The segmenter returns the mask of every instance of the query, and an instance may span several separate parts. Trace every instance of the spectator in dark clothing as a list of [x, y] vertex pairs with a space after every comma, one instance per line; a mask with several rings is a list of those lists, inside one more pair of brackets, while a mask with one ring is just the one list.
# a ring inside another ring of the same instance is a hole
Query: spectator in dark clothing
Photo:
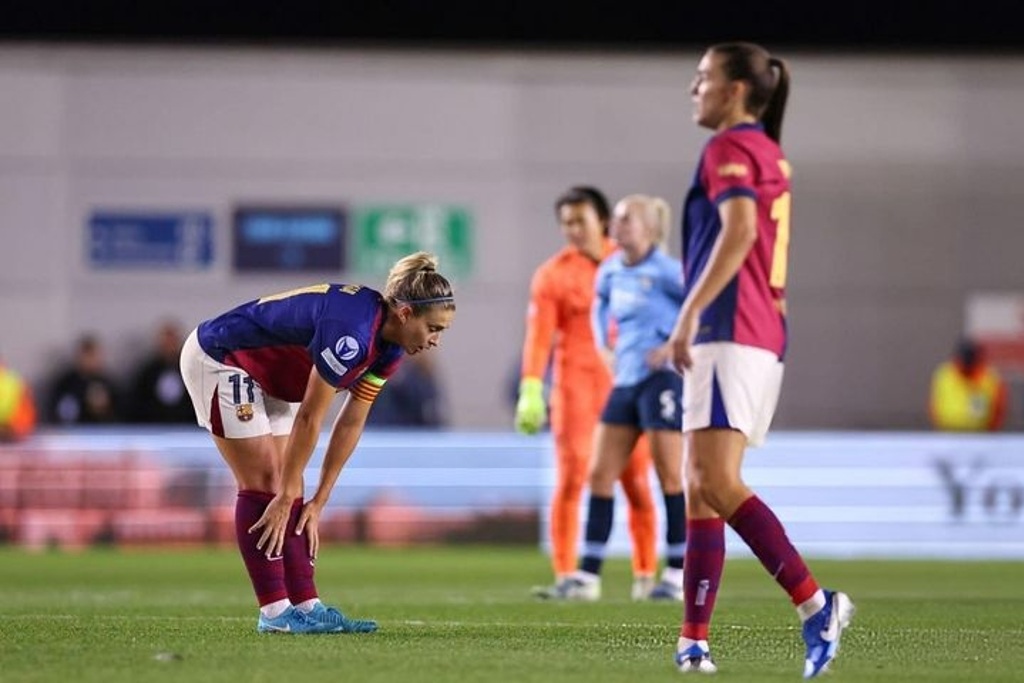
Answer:
[[91, 334], [86, 334], [78, 340], [74, 358], [70, 366], [58, 374], [51, 383], [47, 405], [47, 418], [51, 423], [68, 425], [81, 424], [116, 423], [123, 421], [121, 399], [116, 385], [106, 369], [106, 361], [103, 346], [99, 339]]
[[179, 356], [184, 337], [178, 322], [166, 320], [157, 327], [153, 350], [137, 367], [131, 385], [131, 395], [130, 418], [132, 422], [166, 424], [170, 423], [191, 424], [195, 422], [195, 413], [190, 399], [185, 389], [179, 366]]

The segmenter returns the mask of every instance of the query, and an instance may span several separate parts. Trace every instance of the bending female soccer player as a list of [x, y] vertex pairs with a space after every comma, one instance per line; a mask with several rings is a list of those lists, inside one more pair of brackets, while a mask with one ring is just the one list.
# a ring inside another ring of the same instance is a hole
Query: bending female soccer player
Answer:
[[[237, 542], [260, 607], [257, 629], [261, 632], [313, 633], [372, 632], [378, 628], [375, 621], [351, 619], [321, 602], [314, 580], [314, 561], [319, 551], [318, 520], [338, 477], [360, 439], [372, 402], [405, 354], [417, 354], [436, 347], [454, 319], [455, 305], [450, 282], [438, 272], [436, 258], [422, 251], [399, 260], [390, 271], [383, 293], [354, 284], [320, 284], [253, 300], [200, 324], [187, 338], [181, 354], [181, 371], [200, 425], [206, 428], [234, 475], [239, 489], [235, 517]], [[349, 391], [332, 428], [315, 494], [305, 503], [303, 473], [317, 443], [323, 420], [339, 389]]]

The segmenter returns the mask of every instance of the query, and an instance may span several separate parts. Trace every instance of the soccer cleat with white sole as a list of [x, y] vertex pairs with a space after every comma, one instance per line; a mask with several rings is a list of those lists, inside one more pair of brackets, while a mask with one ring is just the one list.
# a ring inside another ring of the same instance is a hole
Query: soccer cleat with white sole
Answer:
[[306, 616], [311, 619], [332, 628], [330, 632], [341, 633], [371, 633], [378, 630], [378, 624], [375, 620], [363, 619], [353, 619], [346, 616], [336, 608], [327, 606], [319, 601]]
[[640, 601], [647, 600], [651, 592], [655, 585], [655, 580], [653, 576], [636, 576], [633, 582], [631, 592], [631, 599], [634, 601]]
[[681, 602], [684, 598], [683, 587], [667, 580], [661, 579], [651, 590], [648, 595], [648, 600], [666, 602], [664, 601]]
[[838, 651], [842, 632], [850, 623], [855, 612], [855, 606], [845, 593], [824, 590], [826, 606], [807, 619], [803, 624], [802, 635], [807, 647], [803, 676], [806, 680], [815, 677], [827, 670], [830, 663], [835, 657]]
[[590, 602], [599, 600], [601, 596], [601, 581], [599, 576], [585, 575], [580, 571], [563, 578], [552, 586], [534, 588], [533, 596], [546, 600], [563, 601], [579, 601]]
[[707, 642], [702, 640], [693, 643], [683, 650], [675, 652], [675, 663], [681, 673], [694, 673], [713, 674], [717, 672], [717, 667], [711, 657]]
[[307, 634], [333, 633], [338, 631], [334, 626], [316, 621], [293, 606], [289, 606], [286, 610], [276, 617], [271, 618], [260, 614], [256, 630], [261, 633]]

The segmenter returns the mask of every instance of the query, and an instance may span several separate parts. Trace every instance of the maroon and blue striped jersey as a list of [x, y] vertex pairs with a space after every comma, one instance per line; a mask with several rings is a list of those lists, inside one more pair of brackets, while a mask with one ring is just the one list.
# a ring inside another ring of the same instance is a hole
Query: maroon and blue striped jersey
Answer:
[[397, 368], [403, 353], [402, 347], [381, 339], [380, 330], [386, 316], [387, 305], [380, 293], [367, 287], [345, 284], [318, 284], [250, 301], [200, 324], [198, 328], [198, 341], [203, 350], [215, 360], [244, 370], [257, 381], [268, 395], [289, 402], [299, 402], [303, 397], [311, 368], [316, 367], [321, 378], [338, 389], [350, 389], [356, 398], [372, 401], [386, 380]]

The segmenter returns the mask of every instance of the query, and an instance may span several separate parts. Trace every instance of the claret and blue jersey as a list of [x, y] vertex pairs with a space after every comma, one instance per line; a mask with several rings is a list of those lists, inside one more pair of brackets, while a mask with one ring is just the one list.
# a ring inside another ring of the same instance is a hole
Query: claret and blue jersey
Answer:
[[649, 368], [646, 355], [653, 349], [665, 343], [672, 331], [683, 297], [680, 262], [658, 248], [653, 248], [643, 259], [634, 264], [626, 264], [622, 250], [611, 254], [599, 267], [596, 282], [596, 299], [592, 311], [592, 325], [595, 338], [599, 347], [610, 347], [608, 330], [614, 321], [617, 337], [614, 346], [615, 360], [614, 383], [616, 387], [637, 385], [657, 369]]
[[685, 281], [692, 286], [704, 269], [722, 226], [718, 206], [732, 197], [750, 197], [757, 204], [757, 240], [735, 277], [703, 312], [695, 342], [729, 341], [770, 350], [782, 358], [786, 343], [784, 299], [787, 272], [791, 206], [790, 167], [777, 143], [766, 135], [762, 124], [742, 124], [716, 134], [706, 144], [692, 185], [686, 197], [683, 209], [683, 268]]
[[386, 316], [387, 305], [380, 293], [367, 287], [344, 284], [319, 284], [249, 301], [198, 326], [198, 341], [203, 350], [217, 361], [243, 369], [256, 380], [267, 394], [288, 402], [302, 401], [311, 368], [315, 366], [322, 379], [338, 389], [349, 389], [359, 398], [372, 401], [384, 382], [397, 368], [403, 352], [400, 346], [384, 341], [379, 333]]

